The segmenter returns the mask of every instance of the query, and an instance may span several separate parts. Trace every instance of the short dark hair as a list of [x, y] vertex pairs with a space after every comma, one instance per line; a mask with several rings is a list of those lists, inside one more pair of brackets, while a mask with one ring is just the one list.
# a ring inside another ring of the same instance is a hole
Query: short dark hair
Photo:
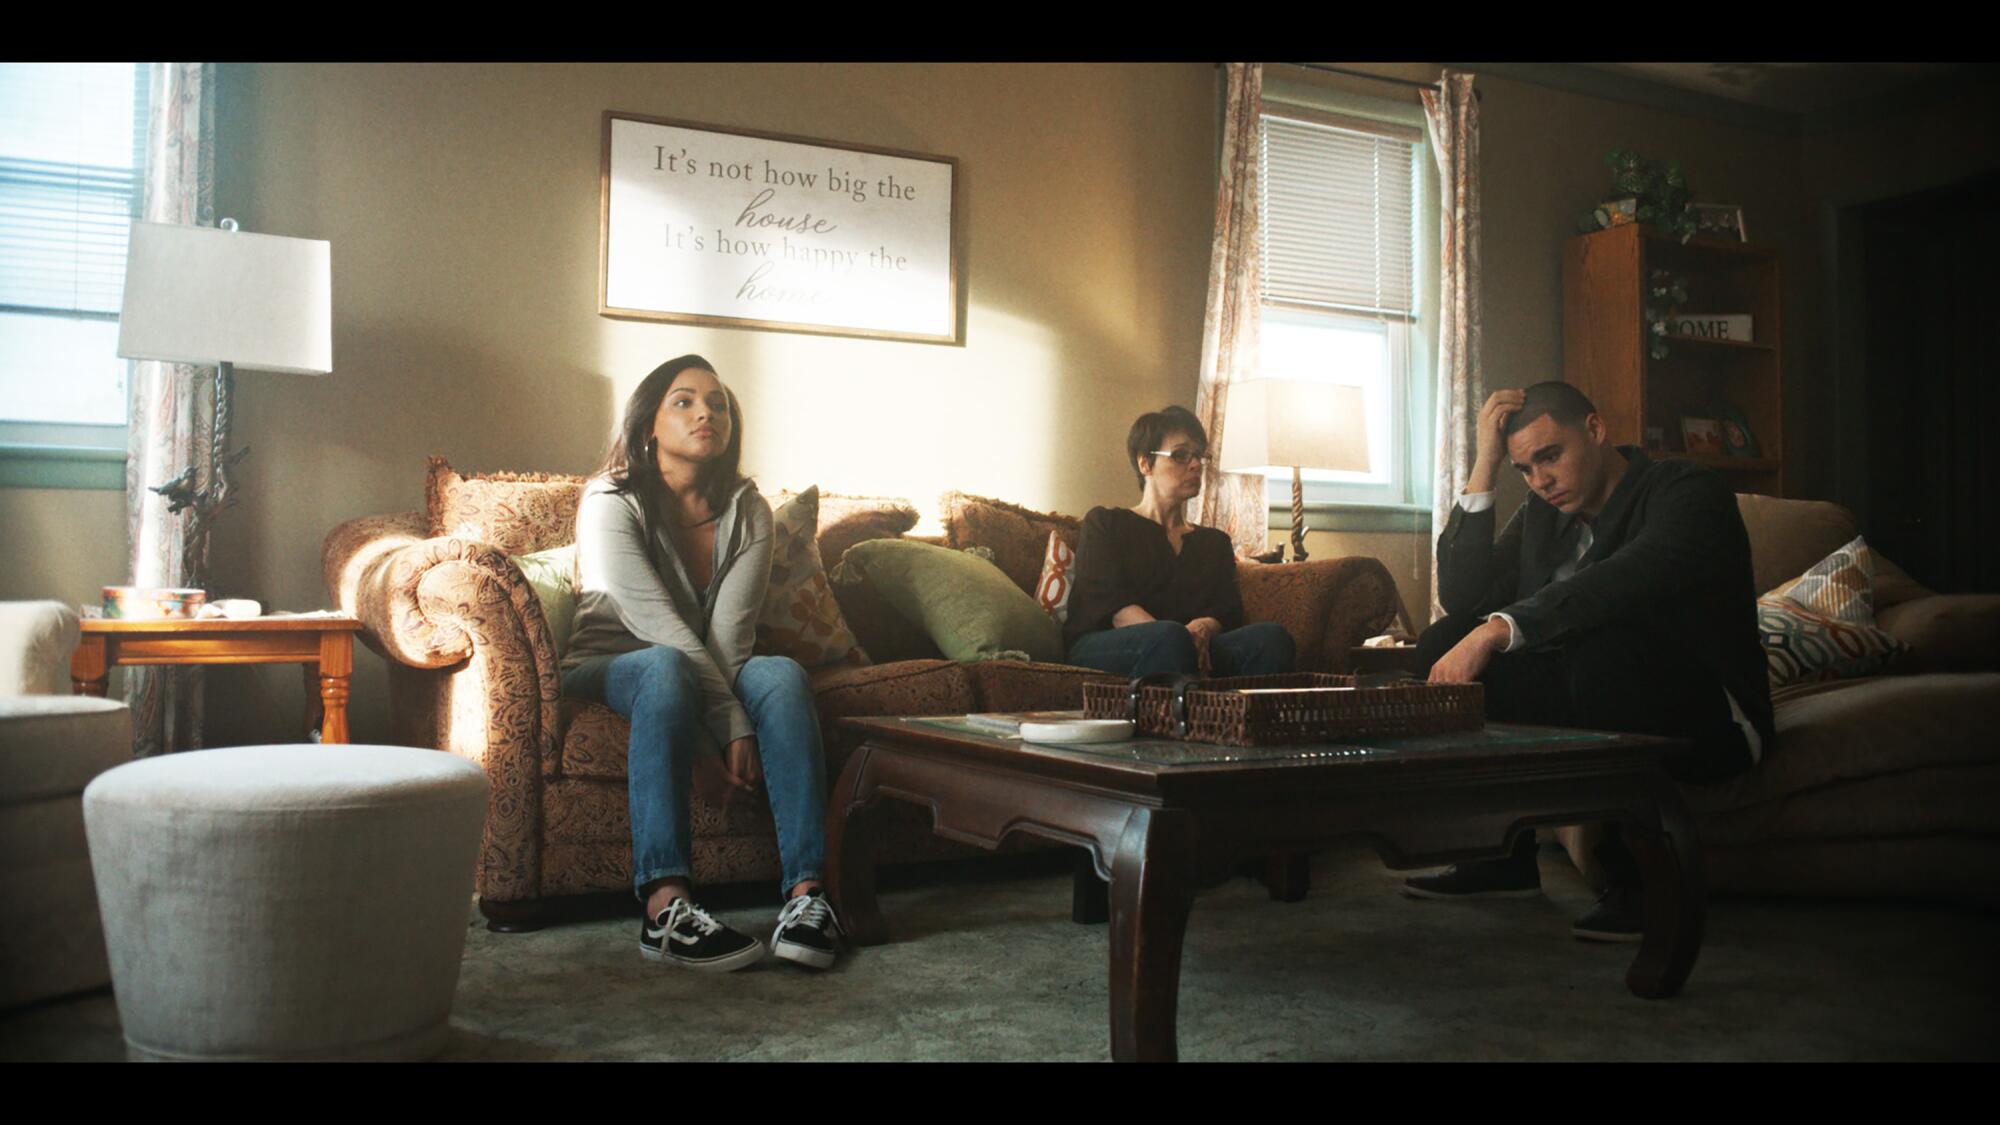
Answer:
[[1127, 436], [1128, 465], [1133, 465], [1138, 486], [1144, 490], [1146, 477], [1135, 468], [1140, 457], [1147, 457], [1160, 448], [1168, 435], [1179, 432], [1187, 434], [1197, 445], [1200, 451], [1206, 451], [1208, 444], [1205, 428], [1193, 413], [1178, 405], [1171, 405], [1156, 411], [1141, 415], [1131, 426]]
[[[613, 435], [599, 474], [608, 477], [614, 493], [636, 492], [649, 511], [657, 511], [668, 490], [660, 478], [657, 456], [651, 440], [654, 421], [665, 398], [677, 377], [686, 370], [699, 369], [715, 375], [714, 367], [705, 358], [691, 353], [660, 364], [640, 382], [628, 399], [617, 431]], [[698, 470], [694, 487], [718, 513], [741, 479], [742, 414], [736, 397], [725, 385], [730, 431], [726, 447]]]
[[1590, 415], [1598, 411], [1584, 394], [1568, 383], [1559, 381], [1545, 381], [1526, 387], [1524, 405], [1509, 417], [1503, 428], [1503, 437], [1508, 438], [1543, 416], [1551, 417], [1558, 425], [1581, 428]]

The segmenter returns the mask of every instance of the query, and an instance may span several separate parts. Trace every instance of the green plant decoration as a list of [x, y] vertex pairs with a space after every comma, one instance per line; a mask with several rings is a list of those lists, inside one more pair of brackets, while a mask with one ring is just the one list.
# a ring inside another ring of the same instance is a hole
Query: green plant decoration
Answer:
[[[1684, 243], [1696, 233], [1697, 222], [1689, 207], [1695, 198], [1677, 161], [1660, 162], [1649, 160], [1632, 150], [1612, 149], [1604, 159], [1612, 170], [1612, 198], [1632, 197], [1637, 200], [1636, 221], [1653, 226], [1676, 237]], [[1580, 217], [1578, 224], [1580, 230], [1586, 233], [1612, 225], [1610, 216], [1604, 208], [1598, 207]]]
[[1649, 344], [1649, 353], [1652, 359], [1661, 360], [1667, 357], [1669, 350], [1666, 338], [1668, 324], [1674, 308], [1684, 304], [1688, 298], [1686, 278], [1663, 269], [1655, 269], [1650, 272], [1644, 300], [1642, 304]]

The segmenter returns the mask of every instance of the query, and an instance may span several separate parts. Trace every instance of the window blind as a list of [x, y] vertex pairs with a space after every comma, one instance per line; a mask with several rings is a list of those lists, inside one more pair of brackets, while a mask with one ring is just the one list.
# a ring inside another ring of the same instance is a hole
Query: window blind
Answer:
[[0, 65], [0, 309], [95, 319], [115, 319], [120, 308], [129, 226], [135, 212], [147, 106], [144, 67], [131, 64], [8, 64]]
[[1261, 223], [1263, 292], [1265, 301], [1368, 314], [1407, 317], [1414, 313], [1412, 248], [1413, 140], [1391, 134], [1395, 127], [1385, 126], [1380, 132], [1267, 112], [1261, 119], [1260, 170], [1264, 196]]

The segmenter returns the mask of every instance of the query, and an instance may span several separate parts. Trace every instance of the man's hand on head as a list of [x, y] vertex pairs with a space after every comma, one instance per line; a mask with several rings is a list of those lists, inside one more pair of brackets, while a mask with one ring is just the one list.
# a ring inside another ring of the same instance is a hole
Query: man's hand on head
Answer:
[[1505, 650], [1511, 638], [1510, 628], [1503, 619], [1494, 616], [1478, 626], [1433, 664], [1429, 677], [1430, 683], [1467, 683], [1475, 681], [1484, 671], [1495, 653]]
[[1470, 492], [1484, 492], [1493, 490], [1499, 470], [1506, 460], [1506, 445], [1504, 430], [1509, 418], [1525, 405], [1525, 391], [1521, 389], [1502, 389], [1492, 393], [1480, 411], [1477, 423], [1474, 467], [1465, 489]]

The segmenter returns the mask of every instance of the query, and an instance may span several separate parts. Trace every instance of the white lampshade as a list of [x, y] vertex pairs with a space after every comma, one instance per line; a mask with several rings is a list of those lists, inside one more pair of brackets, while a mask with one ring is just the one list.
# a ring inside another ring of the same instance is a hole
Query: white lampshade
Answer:
[[1362, 388], [1350, 385], [1260, 379], [1230, 384], [1221, 468], [1231, 472], [1272, 473], [1297, 468], [1366, 472], [1370, 467]]
[[323, 374], [332, 371], [330, 245], [323, 241], [143, 221], [132, 223], [117, 354], [124, 358], [203, 364], [229, 362], [239, 367], [296, 374]]

